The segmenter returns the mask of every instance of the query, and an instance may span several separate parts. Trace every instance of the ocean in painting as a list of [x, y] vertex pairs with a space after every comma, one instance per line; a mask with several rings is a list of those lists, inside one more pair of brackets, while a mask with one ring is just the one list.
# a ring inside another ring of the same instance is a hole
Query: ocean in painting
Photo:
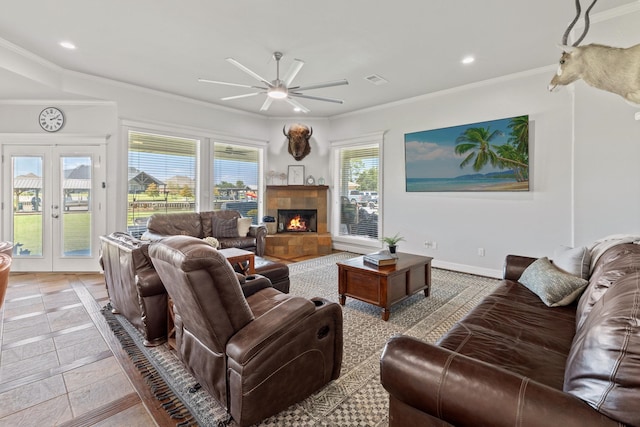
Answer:
[[410, 178], [406, 179], [406, 192], [441, 192], [464, 191], [528, 191], [528, 182], [518, 182], [512, 178], [501, 178], [478, 177], [474, 178]]

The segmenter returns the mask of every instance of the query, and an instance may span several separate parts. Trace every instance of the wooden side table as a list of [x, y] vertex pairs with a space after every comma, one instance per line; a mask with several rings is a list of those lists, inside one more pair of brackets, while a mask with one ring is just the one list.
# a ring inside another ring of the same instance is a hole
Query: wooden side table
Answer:
[[242, 263], [247, 260], [249, 263], [248, 274], [255, 274], [255, 255], [253, 252], [240, 249], [236, 248], [227, 248], [218, 250], [232, 265], [232, 266], [236, 263]]
[[338, 287], [340, 304], [344, 306], [347, 296], [375, 305], [382, 308], [382, 319], [386, 322], [389, 318], [391, 305], [398, 303], [419, 291], [424, 291], [425, 297], [429, 297], [431, 284], [431, 257], [399, 253], [396, 265], [378, 267], [364, 263], [362, 256], [337, 263], [339, 270], [339, 280]]

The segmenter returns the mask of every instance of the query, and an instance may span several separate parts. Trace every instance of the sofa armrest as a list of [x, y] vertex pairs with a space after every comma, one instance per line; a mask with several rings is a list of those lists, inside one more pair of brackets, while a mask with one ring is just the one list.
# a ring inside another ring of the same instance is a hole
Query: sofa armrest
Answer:
[[256, 274], [245, 276], [239, 273], [235, 273], [239, 278], [239, 279], [244, 297], [246, 298], [250, 296], [263, 289], [272, 287], [272, 283], [268, 278], [261, 275]]
[[243, 365], [249, 362], [252, 358], [290, 330], [296, 327], [300, 321], [315, 312], [316, 308], [312, 301], [299, 297], [291, 297], [252, 321], [239, 331], [227, 342], [226, 351], [227, 355], [237, 363]]
[[248, 235], [256, 238], [256, 256], [263, 256], [265, 251], [267, 231], [266, 226], [262, 225], [251, 225]]
[[531, 257], [515, 255], [506, 255], [503, 271], [503, 279], [515, 281], [519, 281], [520, 276], [525, 269], [537, 259]]
[[459, 427], [484, 425], [497, 427], [557, 425], [566, 427], [591, 426], [618, 426], [617, 422], [601, 414], [579, 399], [571, 395], [492, 365], [407, 336], [396, 336], [388, 341], [381, 357], [381, 383], [394, 398], [419, 411]]
[[140, 240], [150, 241], [155, 242], [153, 241], [158, 241], [168, 236], [154, 232], [154, 231], [147, 230], [140, 236]]

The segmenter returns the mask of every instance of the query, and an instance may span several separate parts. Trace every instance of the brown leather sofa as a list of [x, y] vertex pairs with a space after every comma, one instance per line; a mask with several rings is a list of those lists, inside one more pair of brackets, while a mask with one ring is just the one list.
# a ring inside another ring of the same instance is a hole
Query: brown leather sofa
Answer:
[[547, 307], [538, 297], [519, 282], [521, 274], [535, 259], [516, 256], [507, 256], [502, 285], [486, 298], [434, 345], [406, 336], [397, 336], [388, 341], [381, 358], [381, 383], [390, 395], [389, 414], [390, 426], [573, 426], [640, 426], [640, 244], [620, 244], [607, 249], [595, 262], [587, 287], [577, 303], [561, 307]]
[[339, 376], [342, 358], [342, 313], [339, 305], [320, 298], [308, 299], [284, 294], [271, 287], [262, 289], [248, 297], [244, 297], [235, 272], [222, 255], [200, 239], [187, 236], [174, 236], [152, 243], [149, 252], [155, 268], [165, 284], [174, 305], [177, 350], [180, 358], [204, 389], [223, 405], [239, 425], [247, 426], [272, 415], [305, 398]]
[[241, 216], [240, 212], [233, 210], [221, 210], [217, 211], [164, 214], [154, 214], [148, 219], [147, 230], [141, 235], [142, 240], [148, 240], [155, 241], [168, 236], [185, 235], [202, 239], [206, 237], [213, 237], [218, 240], [222, 249], [229, 248], [237, 248], [253, 252], [259, 256], [263, 256], [266, 244], [267, 228], [263, 225], [250, 225], [248, 233], [241, 236], [237, 231], [237, 221]]

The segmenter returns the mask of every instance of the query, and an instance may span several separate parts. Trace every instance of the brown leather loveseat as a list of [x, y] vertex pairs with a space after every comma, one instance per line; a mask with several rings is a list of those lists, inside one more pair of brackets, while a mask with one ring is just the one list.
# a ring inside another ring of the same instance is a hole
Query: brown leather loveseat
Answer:
[[[519, 281], [526, 279], [523, 274], [536, 259], [516, 256], [507, 256], [502, 284], [461, 320], [435, 346], [407, 336], [397, 336], [388, 341], [381, 359], [381, 383], [390, 395], [389, 417], [391, 426], [563, 426], [640, 426], [640, 244], [624, 243], [609, 247], [593, 262], [587, 287], [577, 301], [566, 306], [550, 307]], [[527, 283], [536, 276], [527, 275]]]
[[236, 274], [223, 255], [201, 240], [187, 236], [173, 236], [151, 244], [149, 253], [156, 270], [165, 284], [174, 305], [177, 353], [185, 365], [205, 390], [221, 403], [240, 426], [247, 426], [279, 412], [292, 404], [305, 398], [339, 376], [342, 359], [342, 312], [339, 305], [320, 298], [307, 299], [282, 293], [271, 287], [266, 287], [245, 298]]
[[[253, 252], [259, 256], [263, 256], [266, 244], [267, 228], [263, 225], [253, 225], [250, 218], [242, 218], [240, 212], [233, 210], [213, 211], [163, 214], [153, 214], [147, 221], [147, 231], [140, 237], [144, 240], [156, 241], [168, 236], [185, 235], [202, 239], [206, 237], [214, 237], [220, 242], [220, 249], [231, 248], [237, 248]], [[247, 221], [244, 227], [243, 221]]]

